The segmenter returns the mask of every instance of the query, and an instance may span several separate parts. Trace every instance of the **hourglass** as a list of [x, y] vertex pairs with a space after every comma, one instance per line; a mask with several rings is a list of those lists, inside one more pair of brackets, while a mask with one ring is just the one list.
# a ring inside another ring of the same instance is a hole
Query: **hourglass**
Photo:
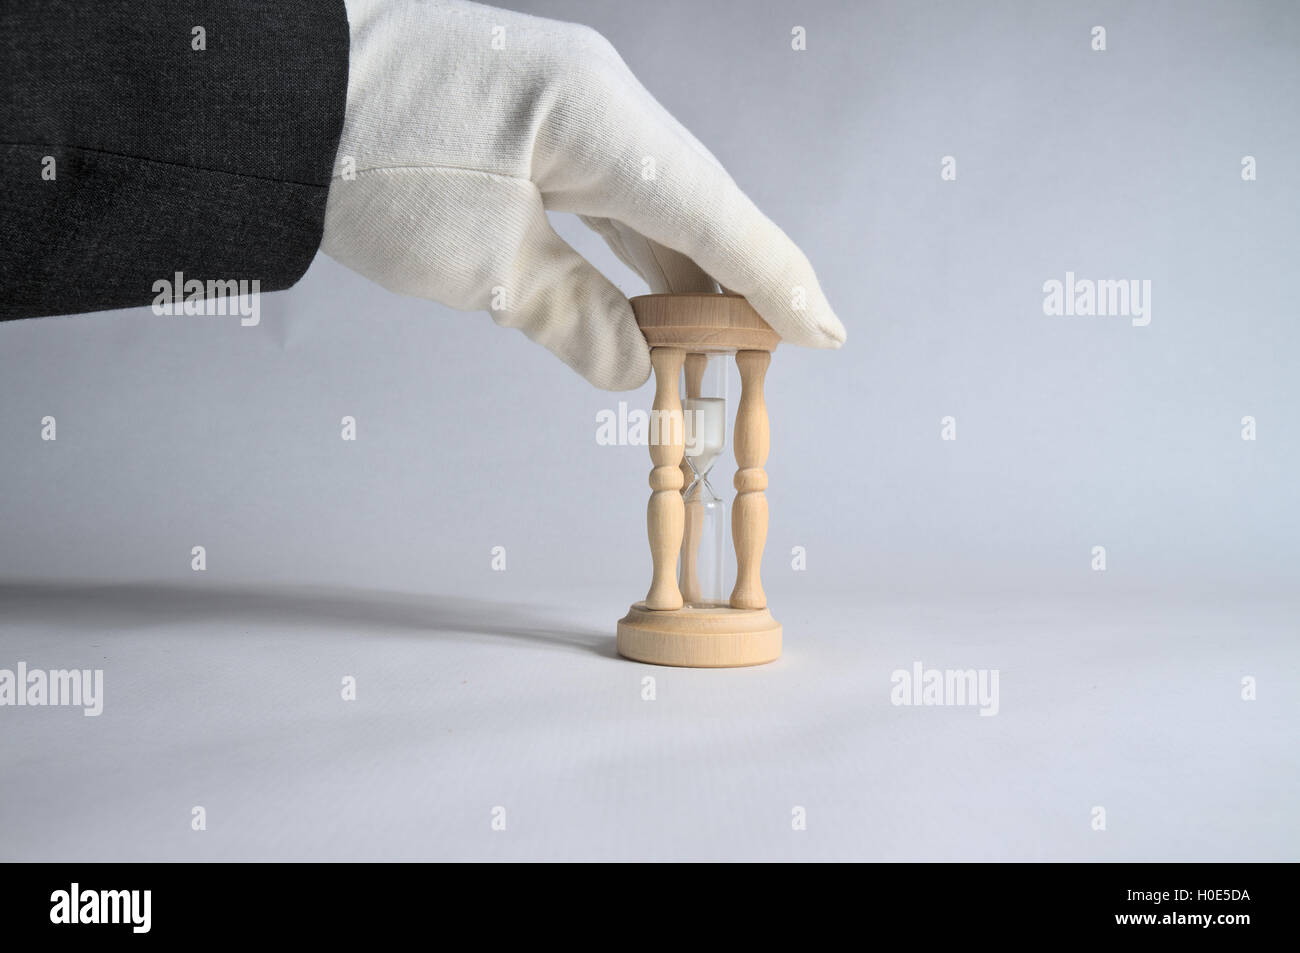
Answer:
[[[781, 656], [782, 628], [769, 613], [759, 574], [768, 521], [765, 466], [769, 444], [769, 427], [763, 392], [765, 373], [780, 338], [741, 296], [726, 294], [654, 294], [630, 299], [638, 325], [649, 343], [656, 384], [650, 427], [651, 491], [646, 517], [653, 568], [650, 590], [617, 625], [617, 648], [621, 655], [639, 661], [683, 667], [733, 667], [765, 663]], [[728, 367], [734, 359], [742, 387], [733, 434], [737, 467], [731, 525], [736, 564], [735, 585], [724, 595], [726, 503], [708, 479], [725, 446]]]

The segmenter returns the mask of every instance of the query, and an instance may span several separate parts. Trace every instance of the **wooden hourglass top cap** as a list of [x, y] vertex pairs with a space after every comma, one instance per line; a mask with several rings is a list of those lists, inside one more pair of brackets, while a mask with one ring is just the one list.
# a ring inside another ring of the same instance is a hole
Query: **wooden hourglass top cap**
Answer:
[[678, 347], [697, 352], [749, 350], [774, 351], [781, 338], [759, 315], [743, 296], [732, 294], [702, 293], [640, 295], [632, 298], [630, 302], [639, 327], [651, 347]]

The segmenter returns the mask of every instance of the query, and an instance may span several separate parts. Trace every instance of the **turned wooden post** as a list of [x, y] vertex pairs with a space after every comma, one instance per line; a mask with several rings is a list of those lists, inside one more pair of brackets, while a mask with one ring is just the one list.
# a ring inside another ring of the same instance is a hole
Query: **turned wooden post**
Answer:
[[761, 562], [768, 526], [768, 507], [766, 498], [767, 476], [764, 468], [770, 447], [770, 431], [763, 390], [765, 376], [771, 357], [768, 351], [742, 350], [737, 352], [736, 361], [741, 380], [741, 394], [734, 427], [735, 456], [738, 468], [733, 481], [737, 496], [733, 510], [732, 527], [737, 566], [736, 583], [730, 598], [730, 607], [737, 609], [763, 609], [767, 605], [760, 578]]
[[[702, 595], [698, 572], [698, 559], [703, 527], [703, 509], [698, 490], [692, 495], [687, 493], [695, 477], [695, 473], [684, 456], [680, 468], [683, 474], [684, 526], [679, 577], [682, 598], [687, 605], [700, 602]], [[685, 356], [685, 396], [689, 398], [702, 396], [703, 377], [709, 357], [703, 353], [691, 352]]]
[[648, 478], [652, 491], [647, 510], [647, 528], [653, 564], [652, 584], [645, 600], [646, 608], [654, 610], [674, 610], [682, 608], [683, 602], [677, 579], [677, 561], [682, 542], [684, 527], [683, 477], [681, 469], [684, 449], [684, 428], [678, 381], [686, 352], [682, 348], [656, 347], [651, 350], [651, 360], [656, 380], [656, 389], [652, 412], [649, 452], [654, 465]]

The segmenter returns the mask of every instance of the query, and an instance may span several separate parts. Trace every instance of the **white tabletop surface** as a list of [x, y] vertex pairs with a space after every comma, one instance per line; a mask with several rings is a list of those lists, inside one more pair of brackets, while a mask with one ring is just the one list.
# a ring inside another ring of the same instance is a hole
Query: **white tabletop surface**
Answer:
[[[695, 672], [638, 665], [613, 654], [612, 625], [622, 607], [589, 592], [570, 606], [333, 589], [14, 584], [0, 592], [0, 662], [104, 669], [104, 713], [91, 718], [72, 708], [0, 708], [0, 857], [6, 860], [543, 859], [1205, 860], [1296, 859], [1300, 776], [1296, 759], [1297, 603], [1256, 599], [1232, 605], [1158, 595], [1059, 599], [976, 596], [944, 602], [864, 591], [857, 600], [787, 596], [776, 612], [786, 626], [787, 655], [770, 667]], [[919, 663], [936, 668], [997, 667], [999, 712], [990, 718], [969, 707], [904, 707], [891, 704], [891, 672]], [[1242, 677], [1256, 678], [1258, 700], [1242, 700]], [[342, 679], [356, 677], [356, 701], [342, 700]], [[205, 809], [206, 831], [190, 829], [195, 806]], [[1096, 807], [1105, 810], [1105, 830], [1093, 830]], [[807, 829], [794, 830], [795, 808], [803, 808]]]

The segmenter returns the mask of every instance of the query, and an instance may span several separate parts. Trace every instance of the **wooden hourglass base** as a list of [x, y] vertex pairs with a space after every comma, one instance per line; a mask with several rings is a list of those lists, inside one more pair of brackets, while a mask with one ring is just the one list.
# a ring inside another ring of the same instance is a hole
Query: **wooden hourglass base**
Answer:
[[768, 609], [735, 609], [725, 605], [690, 606], [675, 610], [650, 610], [643, 601], [633, 605], [617, 627], [617, 649], [620, 655], [633, 660], [667, 666], [711, 668], [753, 666], [778, 659], [782, 650], [782, 626], [774, 620]]

